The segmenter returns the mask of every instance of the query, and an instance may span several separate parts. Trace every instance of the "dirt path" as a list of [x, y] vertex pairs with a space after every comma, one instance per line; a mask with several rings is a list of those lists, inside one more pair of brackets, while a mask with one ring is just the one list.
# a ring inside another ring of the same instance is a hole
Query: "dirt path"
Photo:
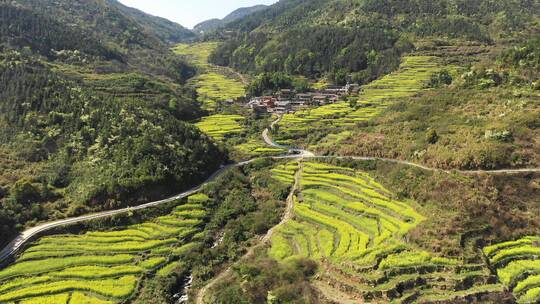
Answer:
[[[299, 187], [300, 183], [300, 178], [302, 167], [300, 162], [300, 166], [295, 175], [295, 182], [286, 200], [287, 204], [286, 209], [281, 221], [273, 227], [259, 240], [257, 245], [253, 246], [247, 251], [245, 255], [241, 257], [237, 263], [248, 259], [252, 257], [256, 249], [266, 244], [270, 241], [274, 234], [279, 228], [293, 217], [294, 213], [294, 197], [295, 193]], [[197, 294], [195, 301], [196, 304], [205, 304], [205, 297], [208, 291], [216, 285], [219, 281], [233, 274], [232, 265], [222, 272], [219, 275], [215, 277], [207, 284], [202, 288], [201, 288]]]

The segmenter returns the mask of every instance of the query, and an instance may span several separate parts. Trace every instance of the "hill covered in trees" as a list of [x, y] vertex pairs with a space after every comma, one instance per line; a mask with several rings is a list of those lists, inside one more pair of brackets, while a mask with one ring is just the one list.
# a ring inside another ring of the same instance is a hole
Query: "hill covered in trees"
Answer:
[[29, 47], [35, 52], [52, 59], [63, 57], [72, 57], [69, 52], [77, 51], [92, 58], [81, 58], [81, 60], [98, 60], [111, 61], [112, 64], [100, 65], [105, 72], [116, 71], [126, 71], [134, 68], [148, 73], [160, 75], [182, 82], [193, 74], [185, 64], [172, 55], [169, 49], [169, 42], [176, 42], [192, 37], [191, 32], [178, 25], [124, 6], [115, 1], [43, 1], [22, 0], [0, 4], [0, 19], [0, 43], [16, 48]]
[[[0, 3], [0, 244], [9, 241], [17, 231], [51, 220], [131, 206], [165, 197], [198, 184], [230, 159], [240, 161], [259, 156], [223, 171], [194, 194], [182, 199], [166, 200], [147, 209], [126, 208], [126, 213], [50, 231], [51, 235], [28, 241], [11, 264], [0, 270], [0, 303], [170, 303], [185, 300], [198, 303], [538, 303], [540, 299], [539, 274], [540, 232], [540, 152], [540, 29], [538, 0], [282, 0], [274, 5], [228, 23], [199, 37], [203, 43], [169, 45], [193, 37], [179, 26], [126, 7], [112, 0], [20, 0]], [[285, 87], [302, 90], [350, 81], [361, 82], [361, 89], [331, 101], [305, 105], [271, 123], [274, 117], [245, 109], [243, 95], [262, 95]], [[262, 157], [284, 153], [291, 147], [308, 149], [295, 157]], [[268, 148], [259, 136], [272, 123], [264, 134], [281, 146]]]
[[196, 93], [182, 84], [195, 74], [195, 69], [170, 51], [170, 43], [190, 37], [190, 33], [178, 25], [123, 6], [115, 1], [42, 1], [22, 0], [0, 4], [0, 152], [0, 244], [9, 241], [16, 231], [37, 222], [121, 207], [160, 198], [191, 187], [205, 179], [228, 159], [225, 153], [189, 122], [205, 114], [196, 100]]
[[118, 8], [118, 10], [137, 20], [138, 23], [143, 26], [145, 30], [159, 38], [164, 42], [173, 43], [185, 42], [194, 38], [195, 34], [188, 29], [176, 23], [164, 18], [153, 16], [134, 8], [128, 7], [115, 0], [111, 0], [111, 6]]
[[539, 4], [537, 0], [523, 1], [490, 1], [440, 0], [436, 1], [418, 0], [397, 1], [387, 0], [346, 1], [338, 0], [327, 1], [319, 0], [307, 1], [283, 0], [267, 9], [250, 15], [226, 25], [220, 36], [226, 41], [211, 57], [214, 64], [230, 66], [241, 71], [257, 74], [264, 72], [284, 72], [316, 78], [326, 75], [332, 80], [344, 82], [346, 74], [352, 74], [353, 80], [364, 83], [397, 68], [400, 55], [413, 49], [414, 45], [420, 41], [435, 37], [443, 43], [465, 41], [491, 45], [496, 40], [505, 39], [527, 28], [527, 24], [534, 19], [534, 12], [538, 12]]

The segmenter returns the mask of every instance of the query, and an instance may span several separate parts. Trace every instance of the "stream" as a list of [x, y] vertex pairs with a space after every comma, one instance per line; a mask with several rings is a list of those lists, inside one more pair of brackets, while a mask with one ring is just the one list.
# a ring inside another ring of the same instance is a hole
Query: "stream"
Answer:
[[[191, 273], [189, 276], [185, 278], [183, 283], [182, 284], [182, 291], [178, 293], [176, 293], [173, 297], [175, 300], [174, 304], [184, 304], [188, 303], [189, 299], [189, 290], [191, 289], [193, 281], [193, 276]], [[220, 232], [217, 236], [217, 238], [213, 244], [211, 248], [214, 248], [218, 246], [223, 242], [224, 236], [223, 232]]]
[[183, 283], [182, 286], [182, 291], [178, 293], [173, 296], [173, 299], [175, 299], [175, 304], [185, 304], [187, 303], [189, 299], [189, 295], [188, 294], [189, 290], [192, 286], [193, 280], [193, 275], [191, 274], [186, 278], [185, 278]]

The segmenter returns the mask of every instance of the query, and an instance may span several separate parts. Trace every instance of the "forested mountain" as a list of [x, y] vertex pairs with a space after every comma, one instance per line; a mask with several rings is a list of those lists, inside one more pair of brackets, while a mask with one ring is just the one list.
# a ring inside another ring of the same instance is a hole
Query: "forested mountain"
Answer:
[[204, 21], [198, 24], [194, 27], [194, 31], [198, 33], [203, 33], [215, 30], [222, 26], [226, 25], [226, 24], [237, 20], [252, 14], [256, 12], [261, 11], [269, 7], [265, 5], [257, 5], [250, 7], [240, 8], [232, 12], [222, 19], [212, 19]]
[[177, 43], [190, 40], [194, 38], [195, 34], [191, 31], [176, 23], [164, 18], [150, 15], [137, 9], [128, 7], [115, 0], [111, 0], [111, 4], [117, 7], [120, 11], [133, 18], [149, 32], [156, 36], [161, 40], [168, 43]]
[[[203, 34], [193, 33], [172, 22], [126, 7], [116, 0], [12, 0], [0, 2], [0, 247], [27, 228], [23, 241], [0, 252], [0, 303], [120, 303], [143, 304], [188, 303], [320, 304], [347, 303], [528, 303], [540, 303], [540, 19], [540, 0], [281, 0], [274, 5], [240, 9], [221, 20], [210, 20], [197, 27]], [[342, 90], [328, 85], [359, 82]]]
[[266, 9], [269, 6], [263, 5], [255, 5], [255, 6], [240, 8], [232, 12], [222, 19], [225, 23], [231, 22], [247, 16], [259, 11]]
[[219, 147], [189, 122], [203, 115], [194, 91], [183, 86], [184, 82], [195, 74], [195, 69], [170, 52], [169, 43], [189, 37], [190, 33], [176, 24], [125, 7], [115, 1], [20, 0], [0, 4], [0, 244], [9, 241], [17, 230], [36, 222], [116, 208], [164, 197], [199, 183], [226, 161], [227, 157]]
[[0, 24], [1, 42], [14, 47], [21, 47], [28, 46], [32, 49], [50, 58], [58, 58], [58, 51], [78, 51], [93, 57], [92, 60], [101, 59], [108, 61], [113, 60], [118, 63], [122, 70], [127, 70], [132, 67], [149, 73], [162, 75], [181, 82], [192, 75], [187, 66], [172, 55], [169, 49], [168, 41], [176, 41], [187, 35], [185, 29], [166, 22], [158, 18], [150, 16], [136, 10], [125, 7], [115, 1], [68, 1], [62, 0], [50, 1], [21, 0], [0, 5], [0, 13], [3, 17]]
[[206, 32], [217, 29], [218, 28], [223, 25], [223, 21], [222, 20], [217, 18], [213, 18], [213, 19], [206, 20], [196, 25], [193, 30], [198, 33], [200, 34], [204, 34]]
[[455, 0], [410, 0], [404, 1], [382, 0], [312, 0], [308, 1], [292, 0], [283, 0], [265, 10], [255, 13], [226, 25], [221, 34], [225, 42], [212, 57], [213, 63], [229, 66], [244, 72], [256, 73], [281, 71], [313, 77], [329, 74], [335, 80], [343, 80], [342, 75], [352, 73], [355, 81], [366, 82], [397, 67], [399, 55], [410, 50], [415, 42], [431, 37], [437, 37], [443, 43], [459, 40], [470, 41], [481, 44], [489, 44], [498, 39], [503, 39], [511, 33], [519, 32], [527, 27], [527, 23], [533, 20], [539, 8], [539, 0], [499, 1], [483, 0], [477, 1]]

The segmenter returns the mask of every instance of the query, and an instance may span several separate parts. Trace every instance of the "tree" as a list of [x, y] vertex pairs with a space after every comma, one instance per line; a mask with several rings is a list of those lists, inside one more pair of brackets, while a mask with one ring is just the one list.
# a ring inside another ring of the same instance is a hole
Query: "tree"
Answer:
[[427, 142], [430, 144], [435, 144], [437, 143], [439, 139], [439, 135], [437, 134], [436, 130], [432, 129], [431, 130], [430, 129], [426, 135]]
[[15, 183], [11, 190], [11, 196], [17, 203], [24, 204], [28, 204], [40, 200], [40, 193], [39, 189], [28, 180], [23, 178]]
[[429, 86], [433, 88], [436, 88], [444, 85], [448, 85], [452, 84], [453, 80], [453, 78], [447, 70], [443, 70], [439, 72], [432, 75]]

